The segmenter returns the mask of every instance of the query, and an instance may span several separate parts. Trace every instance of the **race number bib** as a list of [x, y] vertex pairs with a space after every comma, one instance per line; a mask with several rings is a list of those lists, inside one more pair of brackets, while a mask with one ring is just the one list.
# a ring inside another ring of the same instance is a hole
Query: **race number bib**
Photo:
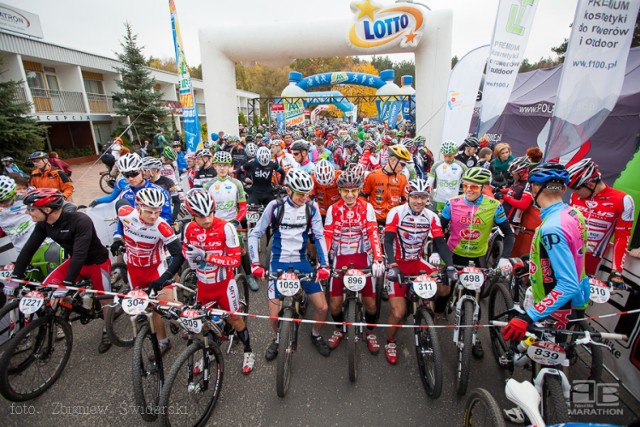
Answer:
[[433, 297], [436, 293], [437, 289], [437, 284], [435, 280], [431, 277], [427, 275], [421, 275], [415, 278], [412, 285], [414, 291], [420, 298], [425, 299], [429, 299]]
[[590, 292], [590, 300], [596, 303], [604, 303], [608, 301], [610, 297], [610, 290], [608, 286], [603, 282], [595, 278], [589, 278]]
[[181, 313], [180, 322], [183, 327], [188, 331], [192, 333], [201, 333], [203, 323], [201, 319], [198, 319], [199, 313], [195, 310], [186, 310]]
[[133, 290], [127, 294], [125, 298], [122, 301], [122, 307], [125, 312], [126, 313], [132, 316], [138, 315], [145, 311], [149, 303], [149, 299], [147, 294], [143, 290], [137, 289], [139, 290]]
[[248, 212], [246, 216], [247, 222], [253, 223], [257, 223], [260, 217], [260, 214], [257, 212]]
[[475, 267], [465, 267], [462, 272], [459, 276], [459, 280], [462, 285], [467, 289], [472, 290], [477, 290], [481, 288], [484, 282], [485, 277], [483, 271]]
[[37, 291], [28, 292], [24, 297], [20, 299], [19, 305], [19, 309], [22, 313], [26, 315], [30, 315], [36, 312], [41, 308], [44, 303], [44, 298], [43, 294]]
[[13, 272], [14, 268], [14, 264], [10, 264], [3, 266], [0, 270], [0, 279], [3, 279], [10, 278]]
[[527, 356], [534, 362], [544, 365], [561, 365], [566, 358], [566, 354], [563, 348], [556, 344], [549, 342], [533, 342], [527, 349]]
[[343, 279], [344, 286], [348, 289], [354, 292], [359, 292], [365, 287], [366, 283], [366, 277], [364, 273], [359, 270], [351, 269], [346, 272]]
[[289, 297], [294, 296], [300, 289], [301, 285], [299, 280], [296, 274], [292, 273], [283, 273], [280, 278], [276, 282], [276, 287], [279, 293], [284, 296]]

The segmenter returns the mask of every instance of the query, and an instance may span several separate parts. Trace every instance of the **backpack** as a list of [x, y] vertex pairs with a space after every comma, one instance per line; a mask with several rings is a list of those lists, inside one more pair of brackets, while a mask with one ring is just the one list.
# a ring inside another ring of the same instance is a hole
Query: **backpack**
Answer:
[[[275, 232], [279, 227], [281, 225], [284, 214], [284, 205], [286, 200], [287, 199], [283, 197], [276, 200], [276, 206], [273, 213], [274, 215], [274, 220], [271, 225], [272, 231]], [[307, 229], [311, 230], [312, 212], [313, 203], [310, 201], [306, 201], [305, 211], [307, 223]]]

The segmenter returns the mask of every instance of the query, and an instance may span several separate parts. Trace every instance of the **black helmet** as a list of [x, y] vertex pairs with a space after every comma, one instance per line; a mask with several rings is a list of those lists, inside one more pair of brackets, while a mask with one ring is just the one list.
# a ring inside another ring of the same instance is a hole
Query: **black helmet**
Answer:
[[32, 160], [47, 159], [50, 157], [44, 152], [42, 151], [36, 151], [32, 153], [31, 153], [29, 157], [29, 160], [34, 161]]
[[473, 136], [471, 136], [467, 138], [464, 141], [463, 147], [478, 148], [480, 148], [479, 139]]

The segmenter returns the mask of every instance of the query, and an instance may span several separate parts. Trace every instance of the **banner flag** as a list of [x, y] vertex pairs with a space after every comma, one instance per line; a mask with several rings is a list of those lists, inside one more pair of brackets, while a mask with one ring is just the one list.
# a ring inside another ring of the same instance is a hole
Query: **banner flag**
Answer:
[[502, 113], [509, 100], [526, 48], [533, 21], [539, 0], [501, 0], [498, 9], [487, 67], [480, 112], [480, 117], [477, 136], [484, 135], [495, 123]]
[[544, 155], [545, 160], [559, 157], [578, 148], [595, 133], [614, 107], [618, 99], [624, 80], [627, 60], [640, 4], [640, 0], [633, 0], [610, 2], [579, 0], [566, 53]]
[[187, 152], [194, 152], [198, 149], [201, 142], [200, 123], [191, 80], [184, 52], [184, 46], [181, 37], [177, 13], [174, 0], [169, 0], [169, 4], [173, 37], [175, 50], [176, 62], [178, 70], [180, 102], [182, 106], [182, 113], [185, 139]]
[[450, 74], [447, 92], [447, 102], [444, 115], [444, 121], [442, 133], [442, 141], [452, 141], [459, 146], [468, 135], [468, 130], [470, 126], [481, 80], [489, 52], [489, 45], [484, 45], [469, 52], [458, 61]]

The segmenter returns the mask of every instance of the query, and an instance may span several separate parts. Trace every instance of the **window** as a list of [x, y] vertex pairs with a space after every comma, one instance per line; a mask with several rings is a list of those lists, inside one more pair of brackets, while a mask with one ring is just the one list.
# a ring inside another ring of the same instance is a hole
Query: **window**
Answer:
[[98, 80], [86, 79], [87, 78], [83, 79], [85, 90], [87, 93], [96, 94], [104, 94], [104, 91], [103, 82]]
[[43, 73], [36, 71], [26, 71], [27, 82], [33, 96], [40, 97], [46, 97], [46, 87], [44, 79]]

